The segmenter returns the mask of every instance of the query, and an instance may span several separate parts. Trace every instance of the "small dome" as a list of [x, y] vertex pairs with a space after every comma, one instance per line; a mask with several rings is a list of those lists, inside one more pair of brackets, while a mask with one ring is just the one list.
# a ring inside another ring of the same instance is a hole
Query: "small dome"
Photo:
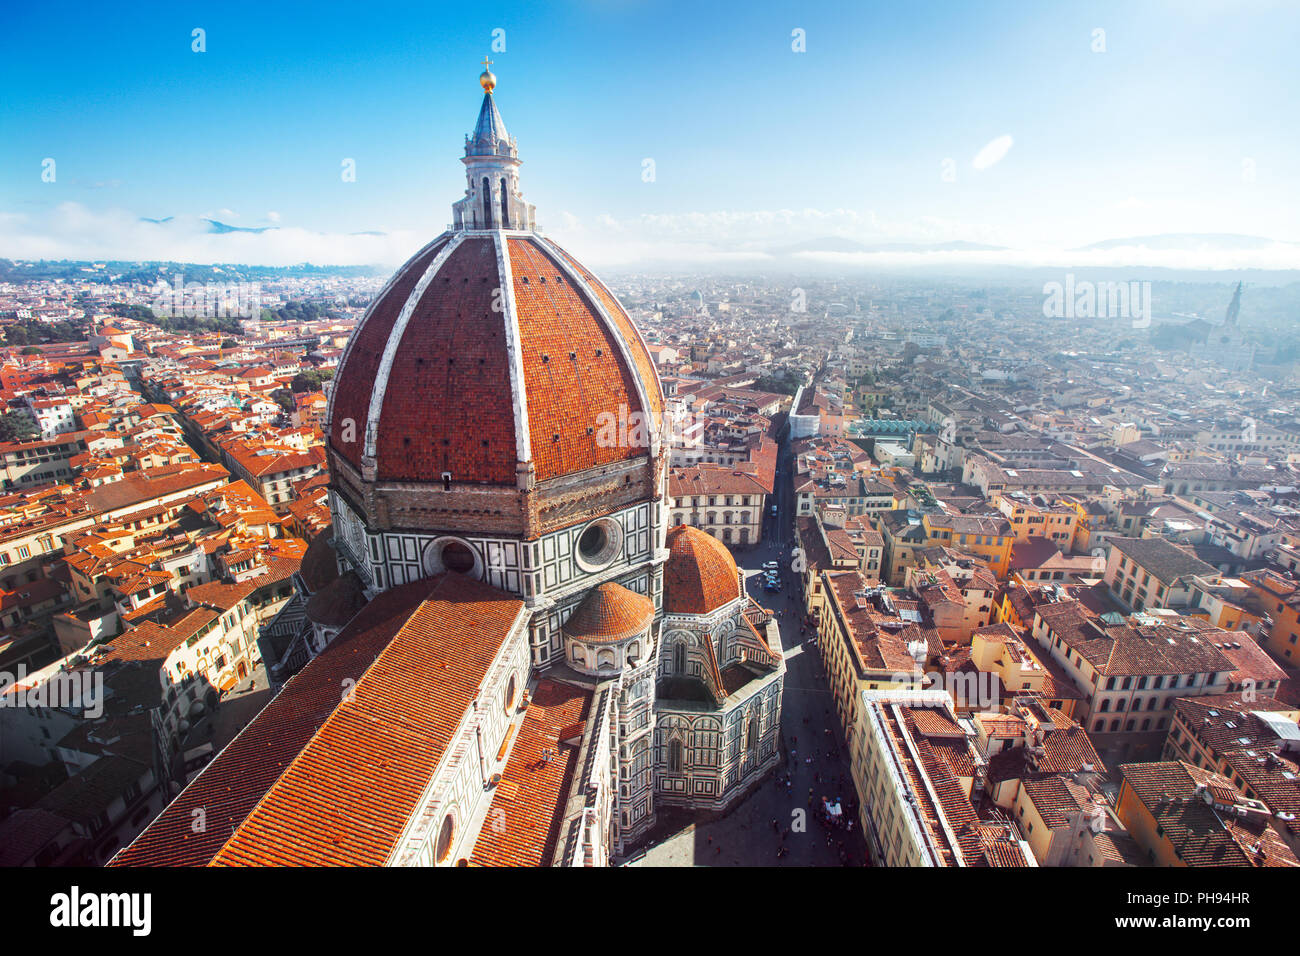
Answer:
[[309, 592], [314, 593], [321, 590], [337, 579], [339, 575], [336, 553], [332, 545], [332, 532], [328, 529], [317, 534], [308, 546], [302, 558], [299, 572]]
[[305, 605], [305, 612], [311, 623], [327, 627], [343, 627], [367, 604], [362, 583], [354, 571], [348, 571], [321, 589], [312, 594]]
[[739, 573], [734, 558], [722, 542], [700, 529], [682, 525], [669, 530], [667, 540], [670, 555], [665, 567], [665, 612], [679, 614], [707, 614], [740, 597]]
[[649, 599], [615, 583], [604, 583], [593, 589], [574, 611], [562, 628], [563, 633], [570, 638], [588, 643], [613, 643], [630, 638], [642, 633], [650, 626], [654, 616], [653, 604]]

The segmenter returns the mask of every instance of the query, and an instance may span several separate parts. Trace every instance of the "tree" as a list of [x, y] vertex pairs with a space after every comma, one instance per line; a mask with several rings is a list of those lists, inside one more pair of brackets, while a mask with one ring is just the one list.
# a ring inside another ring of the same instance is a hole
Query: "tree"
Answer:
[[801, 384], [798, 376], [789, 369], [782, 369], [778, 375], [766, 376], [756, 379], [753, 386], [758, 391], [779, 394], [793, 395], [797, 393]]
[[238, 342], [232, 338], [225, 338], [221, 343], [221, 349], [224, 350], [234, 349], [238, 347]]
[[37, 355], [41, 354], [41, 349], [34, 345], [28, 345], [23, 348], [20, 354], [27, 355]]
[[26, 328], [23, 325], [15, 324], [8, 327], [5, 331], [5, 344], [12, 346], [17, 345], [26, 345], [30, 343], [31, 339]]
[[291, 383], [292, 393], [297, 394], [319, 391], [323, 382], [331, 380], [334, 375], [334, 369], [309, 369], [296, 374]]
[[0, 441], [11, 442], [30, 440], [39, 436], [39, 427], [33, 416], [25, 410], [20, 410], [0, 415]]
[[272, 391], [270, 394], [271, 399], [277, 402], [286, 413], [291, 413], [295, 410], [296, 406], [293, 394], [289, 391], [283, 388]]
[[233, 316], [195, 316], [182, 313], [174, 315], [157, 315], [149, 307], [133, 304], [113, 303], [108, 306], [109, 311], [118, 316], [149, 323], [167, 331], [220, 332], [230, 335], [242, 333], [242, 327], [239, 319]]

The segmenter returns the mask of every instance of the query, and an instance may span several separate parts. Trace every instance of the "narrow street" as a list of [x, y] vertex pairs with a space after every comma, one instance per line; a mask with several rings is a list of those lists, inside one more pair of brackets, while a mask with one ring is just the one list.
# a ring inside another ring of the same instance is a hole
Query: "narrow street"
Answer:
[[[757, 547], [736, 553], [737, 562], [745, 574], [748, 591], [755, 601], [777, 613], [787, 670], [782, 697], [783, 764], [753, 793], [722, 819], [697, 822], [682, 814], [679, 831], [648, 849], [633, 865], [668, 866], [814, 866], [865, 865], [867, 852], [857, 825], [856, 806], [845, 747], [838, 729], [824, 671], [814, 642], [802, 643], [814, 635], [799, 633], [802, 616], [798, 582], [790, 569], [793, 532], [793, 494], [787, 442], [783, 442], [774, 498], [780, 511], [776, 518], [766, 514], [763, 542]], [[853, 830], [830, 827], [820, 821], [821, 798], [842, 801], [844, 819], [853, 821]], [[776, 560], [782, 569], [782, 591], [765, 591], [760, 577], [763, 563]], [[665, 814], [660, 821], [666, 828], [680, 821]]]

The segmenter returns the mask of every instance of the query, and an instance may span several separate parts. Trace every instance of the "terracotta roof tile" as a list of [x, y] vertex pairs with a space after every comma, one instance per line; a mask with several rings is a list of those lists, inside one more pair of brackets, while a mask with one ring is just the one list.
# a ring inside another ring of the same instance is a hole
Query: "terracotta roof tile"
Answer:
[[[115, 858], [112, 865], [205, 865], [211, 863], [265, 865], [383, 864], [442, 756], [489, 664], [522, 610], [522, 602], [487, 585], [447, 573], [378, 594], [319, 656], [310, 662], [133, 843]], [[205, 829], [193, 832], [193, 810], [204, 812]]]
[[443, 472], [451, 472], [453, 480], [513, 485], [516, 481], [516, 445], [504, 312], [492, 308], [500, 282], [494, 242], [489, 237], [465, 239], [447, 258], [413, 310], [396, 352], [385, 392], [376, 448], [377, 472], [381, 480], [438, 482]]
[[[441, 237], [414, 255], [395, 275], [390, 288], [373, 301], [354, 331], [337, 374], [332, 396], [334, 404], [331, 417], [330, 445], [346, 460], [359, 470], [372, 385], [377, 374], [385, 344], [410, 293], [429, 264], [447, 240]], [[348, 442], [343, 441], [345, 424], [350, 420], [356, 429], [355, 440]]]
[[[560, 742], [576, 727], [584, 725], [591, 709], [592, 691], [575, 686], [542, 679], [535, 688], [492, 801], [489, 817], [472, 851], [471, 862], [482, 866], [540, 866], [552, 863], [567, 797], [577, 765], [578, 747]], [[493, 826], [492, 820], [500, 820], [503, 825]]]
[[[631, 369], [625, 367], [612, 330], [599, 320], [591, 304], [533, 239], [509, 239], [515, 305], [519, 324], [532, 450], [538, 481], [648, 453], [648, 448], [629, 441], [610, 442], [601, 440], [603, 413], [620, 419], [620, 412], [644, 414]], [[658, 388], [657, 377], [644, 380], [648, 392]]]

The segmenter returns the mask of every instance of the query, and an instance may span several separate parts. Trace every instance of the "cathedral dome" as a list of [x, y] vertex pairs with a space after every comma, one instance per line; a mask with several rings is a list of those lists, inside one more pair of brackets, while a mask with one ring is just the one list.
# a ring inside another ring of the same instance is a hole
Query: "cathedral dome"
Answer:
[[662, 394], [652, 360], [633, 323], [611, 293], [561, 248], [538, 235], [464, 230], [437, 238], [401, 268], [373, 303], [351, 337], [331, 391], [330, 444], [335, 453], [357, 469], [381, 481], [474, 483], [516, 485], [519, 466], [531, 464], [537, 482], [650, 453], [649, 445], [635, 441], [635, 428], [601, 428], [611, 422], [646, 419], [656, 429], [662, 414]]
[[562, 630], [570, 638], [587, 643], [613, 643], [631, 638], [646, 631], [654, 619], [654, 607], [649, 599], [615, 583], [609, 582], [593, 588], [563, 626]]
[[474, 133], [466, 138], [467, 196], [453, 206], [454, 227], [428, 244], [400, 268], [370, 306], [348, 341], [331, 392], [328, 425], [329, 450], [363, 482], [512, 486], [518, 488], [639, 457], [655, 455], [664, 402], [654, 363], [635, 325], [609, 289], [560, 247], [534, 230], [533, 209], [518, 190], [518, 154], [488, 88]]
[[739, 573], [734, 558], [722, 542], [700, 529], [682, 525], [669, 530], [667, 537], [669, 557], [665, 565], [665, 590], [664, 611], [676, 614], [707, 614], [740, 597]]

